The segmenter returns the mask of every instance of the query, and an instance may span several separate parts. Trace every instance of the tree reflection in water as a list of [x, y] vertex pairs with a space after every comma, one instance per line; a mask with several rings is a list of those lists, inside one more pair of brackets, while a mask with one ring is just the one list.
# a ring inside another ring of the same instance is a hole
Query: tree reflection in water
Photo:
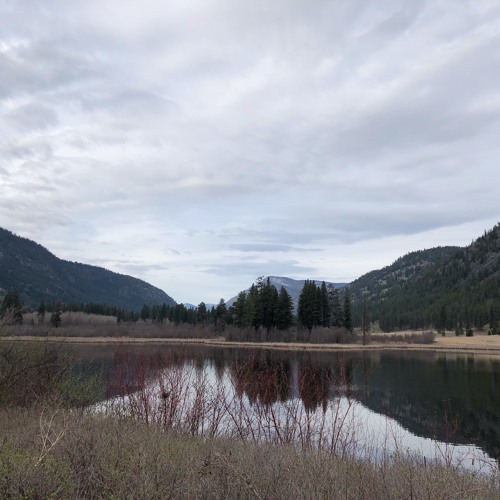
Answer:
[[189, 372], [189, 387], [200, 387], [200, 378], [204, 379], [204, 388], [211, 386], [211, 405], [215, 406], [217, 397], [223, 398], [219, 412], [236, 411], [235, 402], [240, 401], [239, 411], [243, 412], [253, 408], [270, 418], [269, 411], [280, 412], [279, 417], [290, 423], [295, 418], [321, 420], [319, 415], [329, 413], [329, 419], [338, 400], [360, 403], [374, 412], [394, 419], [415, 435], [456, 444], [477, 444], [497, 460], [500, 455], [500, 400], [497, 396], [500, 390], [500, 360], [471, 355], [424, 352], [352, 352], [340, 354], [333, 352], [300, 352], [253, 349], [229, 349], [198, 347], [149, 347], [117, 348], [113, 346], [106, 353], [99, 351], [107, 376], [108, 398], [112, 399], [139, 391], [168, 370]]

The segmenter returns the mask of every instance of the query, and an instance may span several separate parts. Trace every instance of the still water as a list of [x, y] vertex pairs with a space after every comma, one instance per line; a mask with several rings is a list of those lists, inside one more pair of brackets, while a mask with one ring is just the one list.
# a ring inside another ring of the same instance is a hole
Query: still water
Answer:
[[[343, 444], [348, 439], [370, 441], [370, 456], [376, 455], [383, 449], [391, 451], [406, 450], [428, 457], [468, 457], [462, 461], [466, 467], [476, 467], [487, 462], [497, 468], [500, 456], [500, 358], [474, 354], [415, 351], [321, 352], [223, 348], [193, 346], [108, 344], [104, 345], [73, 345], [68, 347], [77, 359], [102, 377], [106, 389], [102, 399], [136, 407], [146, 395], [154, 394], [160, 404], [170, 403], [173, 396], [172, 384], [179, 384], [180, 379], [173, 380], [172, 373], [182, 373], [184, 385], [201, 387], [200, 380], [215, 393], [224, 393], [224, 409], [236, 423], [234, 414], [245, 412], [247, 421], [240, 420], [235, 424], [238, 431], [244, 426], [252, 435], [272, 439], [284, 432], [282, 426], [270, 428], [272, 420], [287, 420], [286, 433], [304, 439], [302, 430], [297, 434], [289, 422], [310, 427], [310, 435], [326, 435], [325, 426], [335, 433], [342, 422]], [[267, 418], [268, 426], [248, 430], [260, 418]], [[187, 391], [176, 395], [191, 400], [197, 396], [192, 392]], [[229, 426], [226, 415], [220, 417], [219, 425]], [[208, 424], [198, 421], [197, 428]], [[332, 419], [336, 419], [337, 428], [332, 425]]]

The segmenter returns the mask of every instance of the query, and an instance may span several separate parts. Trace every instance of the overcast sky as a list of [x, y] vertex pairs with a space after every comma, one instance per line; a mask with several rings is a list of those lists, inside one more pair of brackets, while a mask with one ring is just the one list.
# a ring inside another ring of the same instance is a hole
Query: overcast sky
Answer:
[[190, 0], [173, 2], [109, 0], [0, 0], [0, 226], [43, 244], [58, 257], [100, 266], [143, 279], [163, 289], [178, 302], [216, 302], [246, 288], [261, 274], [344, 282], [391, 263], [406, 252], [442, 245], [466, 245], [500, 221], [500, 1], [374, 0]]

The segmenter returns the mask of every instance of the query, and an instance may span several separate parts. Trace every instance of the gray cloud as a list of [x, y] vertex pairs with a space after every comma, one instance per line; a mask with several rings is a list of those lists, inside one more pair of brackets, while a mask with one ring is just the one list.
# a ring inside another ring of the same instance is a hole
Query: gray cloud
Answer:
[[52, 109], [40, 103], [30, 103], [15, 109], [7, 114], [4, 119], [4, 127], [12, 127], [19, 131], [24, 132], [38, 130], [42, 130], [57, 125], [58, 121], [56, 112]]
[[[323, 277], [333, 282], [394, 260], [393, 248], [413, 250], [430, 244], [467, 243], [497, 221], [500, 192], [496, 179], [500, 122], [500, 8], [487, 2], [370, 2], [366, 0], [245, 2], [219, 0], [167, 3], [146, 0], [140, 3], [47, 0], [43, 6], [22, 0], [0, 5], [0, 224], [82, 261], [102, 262], [116, 270], [149, 279], [179, 301], [212, 302], [248, 286], [248, 278], [266, 274]], [[277, 254], [287, 252], [285, 262], [278, 261]]]
[[261, 275], [265, 276], [269, 275], [288, 276], [292, 277], [306, 273], [310, 273], [314, 272], [314, 268], [300, 265], [299, 261], [288, 260], [272, 261], [264, 262], [260, 261], [248, 262], [232, 262], [228, 259], [225, 263], [210, 266], [204, 270], [208, 273], [220, 276], [233, 276], [236, 274], [249, 278], [254, 279]]
[[320, 249], [308, 249], [290, 245], [278, 244], [254, 243], [243, 243], [239, 244], [235, 244], [231, 245], [231, 248], [244, 252], [301, 252], [320, 251]]

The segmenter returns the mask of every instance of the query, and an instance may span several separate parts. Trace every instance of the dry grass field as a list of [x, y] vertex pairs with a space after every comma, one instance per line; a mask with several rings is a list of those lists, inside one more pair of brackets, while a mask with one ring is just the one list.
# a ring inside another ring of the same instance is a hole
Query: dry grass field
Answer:
[[224, 337], [212, 338], [175, 338], [155, 337], [106, 335], [100, 336], [80, 336], [76, 335], [64, 336], [65, 331], [59, 332], [52, 331], [50, 336], [9, 336], [8, 338], [14, 340], [52, 340], [59, 343], [63, 338], [65, 343], [163, 343], [186, 344], [197, 344], [226, 347], [238, 347], [295, 350], [335, 351], [344, 350], [422, 350], [476, 352], [481, 352], [500, 356], [500, 336], [476, 335], [472, 337], [458, 336], [448, 334], [444, 337], [436, 336], [433, 343], [413, 343], [394, 339], [393, 341], [389, 340], [393, 335], [403, 338], [407, 335], [414, 335], [422, 332], [400, 332], [396, 334], [373, 334], [368, 345], [356, 344], [315, 344], [299, 342], [245, 342], [227, 341]]
[[171, 323], [159, 324], [140, 321], [129, 323], [118, 323], [115, 317], [89, 314], [78, 312], [65, 312], [62, 316], [62, 326], [58, 328], [51, 327], [48, 318], [41, 324], [37, 320], [36, 313], [25, 314], [22, 325], [0, 325], [0, 336], [6, 339], [19, 340], [52, 340], [56, 342], [75, 343], [156, 343], [201, 344], [213, 346], [259, 348], [293, 350], [315, 350], [328, 351], [351, 350], [418, 350], [482, 352], [500, 356], [500, 335], [487, 336], [485, 332], [476, 332], [473, 337], [457, 336], [452, 332], [447, 332], [445, 336], [437, 335], [429, 331], [405, 331], [390, 333], [370, 333], [363, 344], [362, 334], [358, 331], [353, 337], [345, 331], [335, 338], [335, 331], [327, 328], [314, 328], [309, 343], [295, 340], [301, 337], [294, 328], [275, 341], [258, 342], [265, 336], [262, 332], [252, 341], [237, 340], [251, 337], [230, 325], [221, 335], [216, 335], [211, 325], [201, 326], [184, 324], [178, 325]]

